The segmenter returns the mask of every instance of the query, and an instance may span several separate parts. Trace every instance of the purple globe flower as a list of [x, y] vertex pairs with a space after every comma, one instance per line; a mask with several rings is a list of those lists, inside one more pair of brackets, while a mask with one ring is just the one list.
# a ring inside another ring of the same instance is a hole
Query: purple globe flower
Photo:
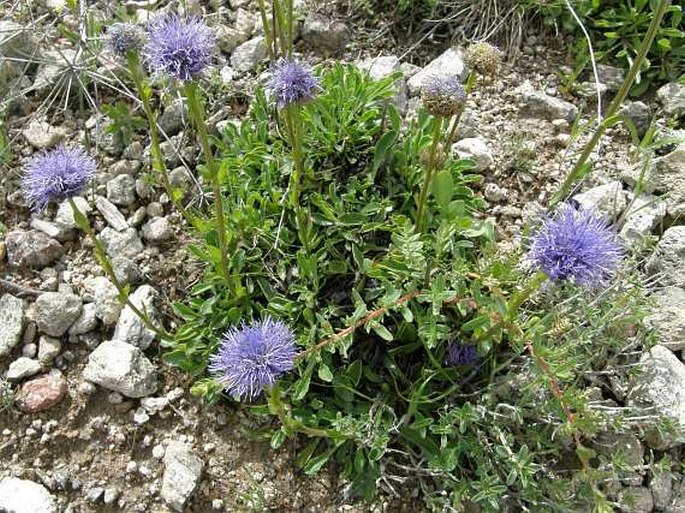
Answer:
[[593, 287], [603, 285], [616, 269], [623, 255], [622, 250], [617, 240], [616, 233], [606, 220], [589, 210], [577, 210], [569, 204], [562, 204], [554, 216], [544, 219], [539, 229], [532, 239], [532, 243], [527, 256], [531, 263], [546, 274], [550, 280], [557, 282], [570, 281], [580, 285]]
[[22, 184], [22, 188], [33, 210], [42, 210], [51, 200], [60, 201], [74, 196], [83, 191], [96, 170], [95, 162], [82, 147], [70, 148], [62, 145], [50, 151], [33, 157], [26, 166]]
[[185, 21], [174, 15], [169, 15], [152, 20], [148, 26], [148, 41], [144, 48], [144, 52], [148, 66], [153, 73], [158, 74], [164, 73], [173, 78], [183, 81], [190, 81], [199, 74], [210, 64], [214, 54], [216, 45], [216, 39], [211, 29], [202, 21], [198, 18], [192, 17]]
[[296, 353], [294, 333], [282, 322], [267, 317], [261, 321], [255, 321], [247, 325], [243, 324], [240, 328], [232, 328], [222, 337], [217, 353], [210, 358], [209, 370], [231, 395], [238, 398], [254, 399], [259, 395], [263, 388], [272, 386], [279, 375], [292, 369]]
[[125, 57], [130, 52], [137, 52], [141, 50], [145, 44], [146, 38], [144, 30], [139, 26], [130, 22], [124, 23], [116, 23], [110, 26], [107, 31], [107, 44], [113, 53], [121, 57]]
[[457, 76], [450, 75], [448, 76], [432, 76], [427, 78], [422, 88], [422, 102], [427, 110], [435, 116], [441, 116], [448, 117], [457, 114], [462, 107], [466, 99], [466, 94], [464, 89]]
[[297, 104], [304, 103], [311, 100], [320, 88], [318, 81], [309, 67], [297, 61], [285, 59], [281, 59], [271, 68], [271, 77], [267, 84], [267, 89], [273, 98], [274, 97], [279, 108], [284, 108], [291, 104]]
[[456, 342], [451, 342], [448, 346], [447, 354], [445, 358], [445, 365], [452, 367], [462, 365], [471, 365], [477, 360], [478, 356], [476, 346], [463, 344]]

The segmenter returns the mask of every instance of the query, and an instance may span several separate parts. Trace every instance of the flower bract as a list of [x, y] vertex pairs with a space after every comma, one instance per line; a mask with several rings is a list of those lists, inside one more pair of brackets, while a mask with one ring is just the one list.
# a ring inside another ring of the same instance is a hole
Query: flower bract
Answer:
[[582, 209], [578, 210], [568, 204], [562, 204], [554, 216], [545, 218], [532, 239], [532, 243], [528, 252], [528, 259], [535, 267], [542, 271], [554, 282], [570, 281], [584, 286], [599, 286], [605, 283], [618, 266], [623, 254], [614, 230], [603, 217], [590, 210]]
[[320, 88], [318, 81], [309, 67], [297, 61], [288, 59], [281, 59], [272, 67], [271, 76], [267, 84], [267, 89], [276, 102], [279, 108], [283, 108], [289, 105], [305, 103], [311, 100]]
[[137, 52], [141, 50], [145, 43], [146, 37], [144, 30], [139, 26], [129, 21], [124, 23], [116, 23], [110, 26], [107, 31], [107, 46], [111, 49], [113, 53], [121, 57], [125, 57], [130, 52]]
[[148, 41], [144, 49], [145, 58], [148, 66], [154, 74], [164, 74], [181, 81], [190, 81], [199, 75], [211, 62], [215, 52], [216, 42], [213, 32], [203, 21], [193, 16], [185, 21], [174, 15], [169, 15], [153, 20], [148, 27]]
[[81, 193], [95, 173], [96, 167], [94, 159], [88, 155], [82, 147], [69, 147], [62, 145], [50, 151], [33, 157], [26, 166], [22, 184], [22, 188], [32, 207], [36, 210], [43, 210], [51, 200], [60, 201]]
[[209, 370], [231, 395], [239, 399], [255, 399], [265, 387], [272, 387], [279, 375], [293, 369], [296, 352], [294, 333], [282, 322], [267, 317], [260, 321], [255, 321], [249, 324], [231, 328], [221, 339], [218, 350], [210, 359]]
[[421, 98], [424, 106], [432, 115], [448, 117], [457, 114], [462, 107], [466, 99], [466, 93], [457, 76], [449, 75], [451, 76], [435, 76], [429, 77], [423, 85]]

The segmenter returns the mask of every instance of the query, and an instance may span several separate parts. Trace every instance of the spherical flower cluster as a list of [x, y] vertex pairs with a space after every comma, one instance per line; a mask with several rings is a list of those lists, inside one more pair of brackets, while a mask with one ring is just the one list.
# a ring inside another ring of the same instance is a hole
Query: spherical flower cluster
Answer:
[[288, 59], [281, 59], [271, 68], [271, 76], [267, 84], [267, 89], [270, 94], [275, 100], [279, 108], [287, 107], [288, 105], [305, 103], [311, 100], [320, 88], [318, 81], [309, 67], [297, 61]]
[[145, 58], [148, 66], [154, 74], [164, 74], [181, 81], [187, 81], [191, 80], [201, 73], [211, 62], [215, 52], [216, 42], [213, 32], [204, 22], [197, 18], [192, 17], [185, 21], [174, 15], [168, 15], [153, 20], [148, 26], [148, 41], [144, 49]]
[[261, 321], [256, 321], [238, 328], [232, 328], [221, 339], [217, 353], [210, 358], [209, 370], [231, 395], [239, 399], [245, 398], [252, 399], [256, 398], [264, 388], [272, 386], [279, 375], [292, 369], [296, 353], [294, 333], [282, 322], [267, 317]]
[[461, 344], [457, 342], [451, 342], [448, 347], [447, 354], [445, 358], [445, 364], [451, 367], [469, 365], [473, 364], [478, 358], [476, 347], [472, 345]]
[[532, 243], [527, 256], [533, 266], [544, 272], [553, 282], [569, 281], [584, 286], [594, 287], [603, 285], [616, 269], [622, 257], [623, 253], [617, 239], [616, 233], [605, 220], [591, 211], [583, 209], [577, 210], [569, 204], [562, 204], [553, 217], [546, 218], [532, 238]]
[[463, 106], [466, 99], [466, 93], [457, 76], [449, 75], [451, 76], [433, 76], [428, 78], [424, 84], [422, 90], [422, 102], [427, 111], [435, 116], [449, 117], [458, 113]]
[[483, 76], [495, 76], [499, 69], [501, 63], [502, 55], [499, 49], [488, 43], [484, 42], [478, 42], [469, 46], [464, 53], [464, 62], [467, 68], [476, 72]]
[[110, 26], [107, 31], [107, 45], [112, 52], [120, 57], [124, 57], [130, 52], [139, 52], [145, 44], [146, 40], [146, 35], [143, 29], [139, 26], [130, 22], [124, 23], [116, 23]]
[[95, 173], [96, 167], [95, 161], [80, 147], [70, 148], [62, 145], [50, 151], [34, 157], [27, 164], [22, 182], [22, 188], [33, 209], [38, 210], [44, 209], [51, 200], [60, 201], [74, 196], [82, 192]]

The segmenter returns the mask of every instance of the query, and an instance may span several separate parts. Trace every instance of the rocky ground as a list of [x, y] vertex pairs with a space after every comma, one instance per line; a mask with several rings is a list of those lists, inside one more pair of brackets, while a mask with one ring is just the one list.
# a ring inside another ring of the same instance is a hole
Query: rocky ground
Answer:
[[[144, 512], [187, 511], [419, 511], [412, 495], [384, 498], [371, 505], [355, 505], [333, 470], [308, 479], [293, 467], [296, 441], [276, 453], [256, 437], [259, 426], [243, 412], [223, 405], [206, 407], [189, 394], [191, 378], [163, 363], [157, 339], [127, 307], [121, 308], [115, 288], [95, 263], [89, 241], [77, 230], [68, 203], [31, 215], [18, 186], [26, 157], [62, 141], [90, 143], [100, 166], [94, 185], [77, 203], [88, 215], [115, 264], [117, 274], [135, 284], [132, 301], [173, 330], [169, 307], [197, 278], [202, 269], [183, 250], [187, 237], [165, 194], [150, 179], [147, 139], [136, 135], [124, 146], [106, 129], [111, 119], [76, 107], [77, 99], [61, 105], [65, 91], [53, 92], [69, 73], [67, 63], [82, 58], [55, 29], [55, 19], [74, 27], [77, 19], [50, 3], [29, 15], [19, 9], [0, 11], [0, 80], [12, 93], [6, 125], [10, 143], [0, 181], [3, 231], [0, 243], [0, 384], [0, 510], [36, 513], [110, 511]], [[685, 512], [685, 480], [678, 474], [644, 466], [658, 451], [679, 461], [685, 436], [685, 226], [679, 226], [685, 204], [685, 146], [671, 144], [651, 161], [646, 182], [635, 199], [636, 178], [644, 161], [624, 128], [611, 128], [593, 159], [596, 171], [575, 200], [601, 210], [621, 222], [621, 234], [628, 245], [655, 247], [645, 258], [644, 269], [659, 286], [653, 297], [658, 306], [648, 322], [662, 342], [641, 357], [645, 372], [620, 393], [610, 392], [615, 405], [645, 404], [676, 419], [676, 433], [668, 439], [642, 440], [632, 434], [605, 436], [607, 450], [625, 449], [631, 469], [614, 492], [623, 512]], [[482, 190], [503, 241], [516, 241], [526, 220], [539, 212], [556, 189], [586, 136], [571, 137], [575, 118], [591, 119], [597, 107], [587, 83], [568, 92], [558, 73], [568, 62], [545, 37], [530, 35], [516, 63], [509, 59], [497, 80], [471, 97], [454, 151], [475, 161], [484, 178]], [[336, 54], [367, 69], [376, 78], [401, 69], [405, 78], [398, 85], [397, 104], [409, 119], [415, 114], [422, 80], [427, 75], [463, 69], [460, 49], [428, 50], [399, 59], [397, 53], [359, 39], [345, 21], [312, 12], [304, 16], [297, 48], [316, 63]], [[266, 53], [257, 15], [251, 2], [237, 2], [209, 18], [220, 40], [221, 55], [210, 83], [224, 95], [213, 106], [212, 126], [219, 127], [242, 113]], [[171, 100], [159, 121], [168, 138], [163, 147], [174, 183], [195, 190], [186, 168], [194, 164], [196, 148], [190, 145], [183, 108]], [[669, 84], [647, 102], [626, 103], [625, 112], [643, 133], [652, 116], [668, 135], [679, 135], [666, 120], [685, 115], [685, 85]], [[620, 83], [622, 71], [604, 66], [599, 70], [605, 99], [610, 99]], [[117, 80], [103, 79], [98, 100], [111, 103], [127, 95]], [[112, 62], [100, 54], [96, 73], [112, 77]], [[97, 6], [92, 13], [97, 20], [112, 17], [106, 6]], [[41, 55], [27, 67], [22, 57]], [[136, 15], [144, 19], [149, 12], [141, 8]]]

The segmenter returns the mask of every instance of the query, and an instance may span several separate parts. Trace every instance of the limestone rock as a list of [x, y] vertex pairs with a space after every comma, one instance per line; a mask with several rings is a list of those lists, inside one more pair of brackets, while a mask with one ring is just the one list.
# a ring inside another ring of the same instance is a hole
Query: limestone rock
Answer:
[[625, 222], [620, 231], [620, 235], [622, 239], [630, 244], [635, 244], [640, 242], [654, 230], [662, 222], [666, 215], [666, 207], [663, 200], [655, 196], [643, 193], [633, 201], [626, 216]]
[[[155, 338], [156, 334], [146, 326], [142, 319], [127, 305], [126, 305], [121, 313], [114, 332], [113, 339], [124, 342], [143, 349], [147, 349]], [[129, 298], [130, 302], [143, 313], [147, 314], [153, 323], [158, 323], [157, 309], [155, 305], [157, 294], [155, 290], [149, 285], [141, 285]]]
[[444, 78], [450, 76], [457, 76], [461, 81], [466, 78], [467, 71], [463, 59], [463, 55], [461, 49], [454, 47], [448, 49], [422, 69], [411, 77], [407, 82], [408, 91], [410, 97], [416, 96], [420, 95], [424, 82], [431, 77], [435, 77]]
[[35, 304], [35, 321], [38, 328], [41, 332], [54, 337], [59, 337], [65, 333], [69, 328], [80, 316], [82, 309], [82, 302], [79, 297], [71, 293], [51, 292], [46, 292], [38, 297]]
[[685, 290], [679, 287], [669, 286], [655, 292], [651, 297], [656, 303], [652, 313], [643, 320], [646, 327], [657, 332], [660, 344], [672, 351], [677, 351], [685, 349]]
[[580, 206], [586, 209], [592, 210], [613, 219], [618, 218], [626, 206], [626, 193], [623, 191], [621, 182], [617, 181], [612, 182], [594, 187], [582, 193], [576, 194], [573, 198]]
[[666, 84], [657, 90], [656, 96], [658, 100], [662, 105], [664, 112], [669, 116], [681, 117], [681, 116], [685, 115], [685, 84], [674, 83]]
[[241, 73], [245, 73], [254, 70], [260, 62], [267, 57], [267, 50], [264, 37], [259, 36], [243, 43], [236, 48], [231, 56], [230, 62], [233, 69]]
[[96, 317], [101, 320], [104, 325], [112, 325], [116, 323], [119, 318], [122, 309], [122, 305], [118, 297], [119, 293], [114, 284], [104, 277], [96, 277], [88, 278], [84, 283], [85, 288], [94, 299]]
[[494, 160], [490, 149], [486, 141], [481, 138], [476, 137], [474, 138], [466, 138], [459, 141], [453, 145], [453, 150], [458, 154], [459, 158], [472, 160], [475, 164], [475, 171], [480, 172], [485, 170], [492, 166]]
[[10, 294], [4, 294], [0, 299], [0, 357], [7, 354], [18, 344], [22, 337], [25, 319], [26, 304], [22, 299], [15, 297]]
[[162, 480], [161, 497], [172, 509], [178, 512], [184, 511], [187, 502], [199, 483], [203, 468], [203, 461], [193, 452], [191, 447], [181, 442], [171, 442], [167, 448], [164, 458], [165, 469]]
[[664, 286], [673, 285], [681, 287], [685, 287], [685, 226], [673, 226], [666, 230], [661, 239], [656, 246], [654, 251], [647, 261], [645, 268], [648, 274], [652, 276], [659, 275], [659, 283]]
[[133, 258], [144, 250], [144, 246], [135, 229], [131, 228], [119, 232], [109, 227], [105, 227], [100, 233], [100, 237], [107, 253], [111, 257], [122, 257]]
[[57, 513], [57, 507], [53, 498], [48, 491], [43, 485], [28, 480], [24, 480], [13, 477], [0, 478], [0, 510], [16, 513]]
[[310, 12], [305, 19], [302, 29], [302, 40], [314, 50], [327, 54], [338, 55], [344, 51], [352, 35], [348, 26], [344, 22], [333, 20], [320, 13]]
[[7, 379], [10, 381], [19, 381], [23, 379], [34, 375], [41, 371], [41, 366], [38, 361], [22, 356], [10, 364], [7, 373]]
[[49, 237], [40, 231], [32, 230], [28, 231], [15, 231], [8, 233], [5, 239], [6, 245], [8, 262], [12, 265], [23, 268], [42, 269], [50, 264], [61, 256], [63, 251], [62, 245], [57, 241]]
[[570, 123], [573, 123], [578, 114], [578, 110], [576, 106], [569, 102], [549, 95], [541, 91], [535, 90], [528, 81], [518, 88], [522, 96], [528, 112], [533, 115], [551, 120], [559, 119], [563, 119]]
[[137, 398], [146, 396], [155, 392], [158, 385], [154, 366], [145, 356], [141, 350], [127, 343], [116, 340], [102, 342], [91, 354], [83, 373], [83, 378], [103, 387], [120, 393], [128, 397]]

